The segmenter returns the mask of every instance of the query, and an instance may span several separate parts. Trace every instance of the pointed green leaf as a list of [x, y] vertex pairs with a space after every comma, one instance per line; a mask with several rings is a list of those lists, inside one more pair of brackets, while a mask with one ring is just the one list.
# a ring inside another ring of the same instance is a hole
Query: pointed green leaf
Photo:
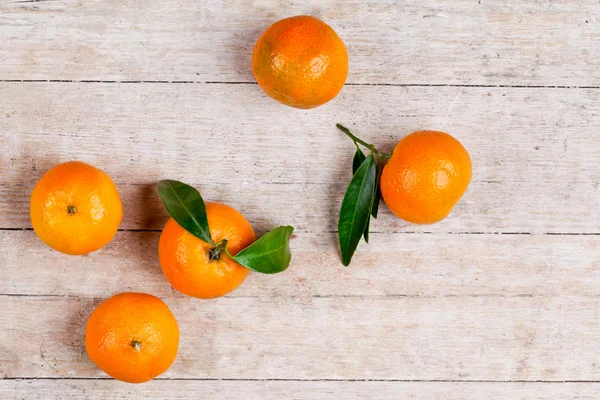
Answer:
[[284, 271], [289, 265], [291, 258], [291, 251], [289, 245], [289, 241], [294, 228], [290, 226], [281, 226], [268, 232], [252, 244], [237, 254], [233, 259], [240, 264], [254, 271], [267, 274], [272, 274]]
[[[373, 193], [372, 206], [370, 215], [377, 219], [377, 212], [379, 204], [380, 192], [379, 184], [381, 167], [381, 163], [376, 165], [376, 176], [375, 185]], [[369, 243], [370, 217], [369, 216], [365, 230], [363, 235], [366, 243]]]
[[371, 213], [375, 189], [376, 169], [374, 157], [371, 153], [363, 162], [354, 175], [348, 187], [342, 203], [338, 225], [338, 231], [342, 261], [345, 266], [348, 266], [362, 236], [365, 231]]
[[370, 220], [370, 215], [367, 220], [367, 224], [363, 233], [363, 236], [366, 243], [369, 243], [369, 238]]
[[[377, 175], [375, 191], [375, 196], [373, 200], [373, 208], [371, 211], [371, 215], [375, 218], [377, 218], [377, 213], [379, 204], [380, 192], [379, 186], [378, 182], [380, 177], [380, 169], [381, 163], [377, 167]], [[362, 163], [367, 157], [363, 153], [358, 147], [353, 159], [353, 174], [356, 172]], [[368, 243], [369, 239], [370, 218], [369, 218], [363, 235], [366, 243]]]
[[360, 166], [366, 158], [366, 157], [362, 151], [357, 147], [357, 150], [354, 156], [353, 161], [353, 166], [352, 171], [353, 175], [354, 175]]
[[[373, 204], [371, 214], [375, 219], [377, 216], [377, 211], [379, 203], [379, 175], [376, 175], [376, 179], [374, 191]], [[362, 156], [362, 162], [366, 157], [358, 148], [353, 163], [353, 171], [356, 172], [360, 164], [356, 167], [357, 159], [360, 159], [359, 152]], [[367, 224], [363, 235], [366, 243], [370, 242], [369, 241], [370, 217], [367, 219]], [[379, 174], [379, 168], [381, 164], [377, 165], [377, 174]]]
[[[381, 197], [380, 187], [379, 185], [381, 177], [381, 172], [383, 168], [381, 162], [376, 166], [376, 176], [371, 213], [372, 218], [377, 218], [380, 197]], [[369, 241], [370, 217], [369, 216], [367, 223], [364, 234], [364, 238], [366, 243], [370, 242]]]
[[371, 214], [374, 218], [377, 218], [379, 205], [380, 200], [381, 196], [380, 180], [384, 165], [383, 164], [380, 159], [380, 163], [377, 166], [376, 186], [375, 191], [375, 195], [372, 209]]
[[214, 244], [211, 238], [205, 206], [204, 202], [199, 192], [194, 188], [181, 182], [173, 180], [163, 180], [158, 183], [158, 191], [162, 201], [166, 209], [170, 215], [177, 223], [191, 234], [208, 243]]

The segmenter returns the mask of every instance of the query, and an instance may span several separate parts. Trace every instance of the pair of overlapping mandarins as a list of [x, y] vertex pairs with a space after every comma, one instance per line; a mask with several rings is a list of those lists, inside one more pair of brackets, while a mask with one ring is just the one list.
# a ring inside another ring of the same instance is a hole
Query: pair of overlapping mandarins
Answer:
[[[449, 134], [435, 131], [421, 131], [413, 133], [400, 140], [392, 154], [385, 154], [355, 136], [342, 126], [338, 126], [353, 140], [357, 148], [354, 160], [354, 174], [343, 201], [339, 223], [340, 246], [344, 265], [348, 264], [362, 234], [367, 239], [370, 214], [376, 217], [379, 194], [398, 217], [413, 223], [434, 223], [446, 217], [465, 191], [471, 179], [471, 161], [465, 148]], [[163, 181], [162, 199], [171, 216], [160, 236], [158, 252], [161, 266], [169, 282], [182, 293], [204, 299], [222, 296], [239, 287], [251, 269], [269, 273], [278, 272], [286, 268], [290, 259], [288, 243], [292, 228], [286, 227], [275, 233], [265, 235], [258, 246], [252, 226], [238, 211], [224, 204], [204, 203], [198, 192], [177, 181]], [[279, 21], [268, 28], [257, 41], [252, 58], [252, 69], [260, 87], [271, 97], [286, 105], [299, 108], [313, 108], [332, 100], [343, 88], [348, 72], [348, 55], [343, 42], [330, 26], [315, 17], [298, 16]], [[58, 251], [73, 255], [82, 255], [100, 249], [114, 237], [122, 218], [122, 205], [115, 183], [102, 171], [85, 163], [73, 161], [57, 165], [47, 172], [36, 185], [31, 196], [30, 211], [33, 228], [42, 241]], [[152, 295], [141, 293], [121, 293], [106, 300], [93, 311], [87, 323], [85, 342], [87, 352], [92, 361], [113, 378], [134, 383], [145, 382], [165, 372], [175, 360], [179, 343], [179, 328], [175, 318], [165, 303]], [[259, 258], [275, 246], [280, 253], [278, 259]], [[358, 146], [364, 146], [369, 154], [365, 155]]]

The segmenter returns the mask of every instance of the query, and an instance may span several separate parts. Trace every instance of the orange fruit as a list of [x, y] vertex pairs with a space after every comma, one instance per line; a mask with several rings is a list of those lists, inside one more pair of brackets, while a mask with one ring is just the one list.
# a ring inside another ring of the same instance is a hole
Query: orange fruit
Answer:
[[176, 320], [166, 304], [157, 297], [142, 293], [120, 293], [101, 303], [91, 314], [86, 325], [85, 344], [87, 353], [92, 361], [101, 369], [113, 378], [130, 383], [140, 383], [148, 381], [165, 372], [175, 360], [179, 344], [179, 328]]
[[459, 141], [447, 133], [435, 131], [418, 131], [407, 136], [398, 142], [389, 161], [383, 169], [380, 184], [383, 199], [395, 215], [407, 221], [419, 224], [428, 224], [438, 222], [447, 216], [466, 190], [471, 180], [472, 169], [471, 160], [468, 153]]
[[[174, 288], [187, 295], [205, 299], [220, 297], [236, 289], [245, 279], [250, 271], [222, 253], [215, 259], [211, 260], [211, 251], [214, 247], [186, 231], [172, 217], [167, 223], [161, 234], [159, 242], [159, 258], [164, 273], [171, 284]], [[255, 241], [255, 234], [249, 222], [236, 210], [224, 204], [212, 203], [206, 203], [207, 217], [212, 240], [216, 245], [226, 238], [228, 251], [233, 256], [251, 244]]]
[[115, 184], [107, 174], [100, 170], [83, 162], [71, 161], [54, 166], [38, 181], [33, 190], [30, 201], [30, 215], [33, 229], [41, 240], [56, 250], [70, 255], [83, 255], [99, 249], [108, 243], [116, 233], [122, 218], [122, 204]]
[[269, 27], [260, 37], [255, 46], [252, 58], [252, 69], [259, 86], [271, 97], [280, 102], [289, 106], [306, 109], [317, 107], [333, 99], [343, 88], [348, 72], [348, 56], [344, 43], [331, 27], [315, 17], [307, 16], [297, 16], [278, 21]]

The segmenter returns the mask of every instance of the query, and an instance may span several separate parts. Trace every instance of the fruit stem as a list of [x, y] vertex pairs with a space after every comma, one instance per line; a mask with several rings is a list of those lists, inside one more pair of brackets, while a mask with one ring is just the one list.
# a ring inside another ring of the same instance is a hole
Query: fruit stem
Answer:
[[140, 342], [137, 340], [131, 340], [133, 341], [129, 344], [138, 352], [142, 351], [141, 350], [141, 342]]
[[227, 243], [227, 239], [223, 239], [223, 240], [216, 244], [214, 248], [209, 250], [210, 256], [210, 258], [209, 263], [215, 260], [219, 260], [221, 255], [223, 252], [227, 252], [226, 247]]
[[77, 210], [76, 206], [72, 205], [68, 205], [70, 206], [67, 206], [67, 210], [70, 215], [76, 214]]
[[390, 159], [392, 155], [378, 151], [373, 144], [370, 144], [362, 140], [351, 133], [349, 129], [345, 127], [338, 123], [336, 127], [342, 131], [353, 140], [354, 144], [358, 147], [358, 143], [362, 145], [369, 149], [379, 157], [385, 159]]

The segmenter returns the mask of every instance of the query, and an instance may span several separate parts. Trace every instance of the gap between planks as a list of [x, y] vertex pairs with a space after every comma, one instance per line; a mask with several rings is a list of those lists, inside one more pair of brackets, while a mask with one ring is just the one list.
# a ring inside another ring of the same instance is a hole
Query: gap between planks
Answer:
[[[586, 383], [593, 384], [600, 383], [600, 380], [438, 380], [414, 380], [392, 379], [330, 379], [326, 378], [320, 379], [271, 378], [260, 379], [244, 378], [172, 378], [156, 377], [153, 381], [201, 381], [211, 382], [216, 381], [229, 382], [387, 382], [410, 383], [450, 383], [473, 384], [483, 383], [512, 384], [518, 383], [525, 384], [563, 384]], [[115, 379], [108, 377], [99, 377], [95, 378], [85, 377], [70, 377], [66, 378], [60, 377], [3, 377], [0, 381], [27, 381], [48, 380], [71, 381], [112, 381]]]
[[[46, 80], [42, 79], [3, 79], [0, 83], [74, 83], [79, 84], [83, 83], [114, 84], [201, 84], [242, 85], [256, 85], [256, 82], [211, 81], [181, 81], [175, 80], [171, 81], [157, 80], [68, 80], [50, 79]], [[520, 88], [529, 89], [533, 88], [546, 89], [600, 89], [600, 86], [564, 85], [518, 85], [498, 84], [494, 85], [472, 84], [445, 84], [439, 83], [431, 84], [413, 83], [415, 84], [399, 83], [346, 83], [345, 86], [380, 86], [403, 87], [445, 87], [468, 88]]]
[[[305, 298], [318, 299], [338, 299], [342, 298], [365, 299], [380, 299], [385, 300], [408, 299], [430, 300], [439, 299], [466, 298], [497, 298], [506, 299], [529, 298], [546, 298], [569, 297], [569, 295], [559, 294], [539, 294], [531, 293], [517, 294], [485, 293], [483, 294], [453, 294], [431, 295], [401, 294], [361, 295], [347, 295], [341, 294], [323, 295], [319, 294], [307, 295], [290, 295], [285, 297], [289, 299], [301, 299]], [[0, 293], [0, 297], [31, 298], [54, 298], [65, 299], [69, 298], [76, 299], [104, 299], [104, 296], [86, 296], [67, 294], [63, 295], [59, 294], [52, 294], [4, 293]], [[228, 294], [229, 298], [242, 299], [264, 299], [282, 297], [278, 295], [274, 296], [262, 295], [242, 295]], [[598, 295], [593, 295], [579, 294], [577, 298], [598, 298]]]
[[[474, 231], [449, 231], [445, 232], [423, 231], [385, 231], [371, 230], [370, 233], [390, 234], [442, 235], [523, 235], [574, 236], [600, 236], [600, 232], [584, 232], [580, 233], [574, 232], [548, 232], [542, 233], [522, 232], [496, 232]], [[149, 233], [154, 232], [162, 232], [162, 229], [133, 229], [119, 228], [117, 232], [145, 232]], [[339, 231], [317, 231], [295, 230], [294, 233], [311, 234], [337, 234]], [[0, 227], [0, 231], [33, 231], [33, 228], [29, 227], [21, 228], [6, 228]]]

